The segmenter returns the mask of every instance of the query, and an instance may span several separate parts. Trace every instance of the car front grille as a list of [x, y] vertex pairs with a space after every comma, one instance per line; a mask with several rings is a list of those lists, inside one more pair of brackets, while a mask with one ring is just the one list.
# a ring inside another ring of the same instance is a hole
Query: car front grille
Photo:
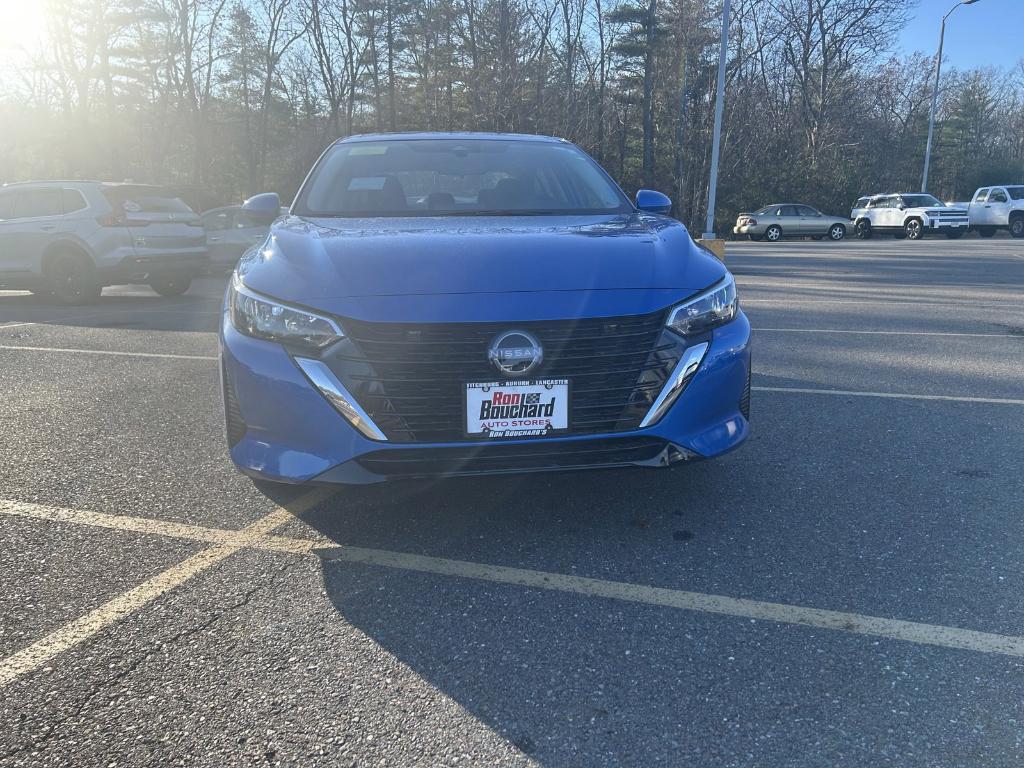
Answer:
[[655, 461], [668, 445], [658, 438], [624, 437], [577, 441], [551, 441], [541, 445], [499, 444], [458, 448], [409, 448], [374, 451], [356, 459], [367, 470], [384, 477], [395, 478], [444, 475], [468, 475], [621, 466]]
[[544, 350], [544, 362], [528, 375], [530, 379], [564, 378], [570, 381], [570, 434], [591, 434], [636, 429], [679, 358], [682, 345], [663, 328], [665, 312], [635, 316], [539, 322], [414, 324], [374, 323], [345, 319], [340, 320], [351, 344], [342, 345], [324, 359], [390, 440], [400, 442], [443, 442], [469, 440], [465, 433], [464, 395], [466, 382], [498, 381], [503, 378], [488, 360], [487, 348], [496, 335], [511, 328], [529, 331], [538, 338]]

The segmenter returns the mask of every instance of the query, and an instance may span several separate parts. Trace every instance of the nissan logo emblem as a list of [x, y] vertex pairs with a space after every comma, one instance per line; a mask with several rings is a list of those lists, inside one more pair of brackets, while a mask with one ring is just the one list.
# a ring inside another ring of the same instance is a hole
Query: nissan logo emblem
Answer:
[[543, 350], [539, 341], [536, 337], [528, 332], [519, 330], [510, 330], [502, 333], [493, 339], [488, 348], [488, 357], [492, 364], [503, 374], [510, 377], [524, 376], [539, 366], [543, 360]]

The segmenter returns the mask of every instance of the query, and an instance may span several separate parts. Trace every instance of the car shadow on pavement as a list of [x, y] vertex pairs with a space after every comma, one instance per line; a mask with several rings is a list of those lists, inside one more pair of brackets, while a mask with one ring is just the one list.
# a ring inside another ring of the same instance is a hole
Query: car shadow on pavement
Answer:
[[[719, 694], [710, 710], [702, 701], [719, 682], [707, 677], [704, 642], [715, 634], [706, 628], [722, 619], [570, 593], [354, 563], [332, 557], [330, 545], [319, 550], [325, 591], [339, 615], [424, 680], [535, 761], [549, 765], [648, 764], [699, 756], [700, 739], [694, 739], [694, 719], [739, 717], [745, 703]], [[693, 543], [691, 527], [721, 524], [722, 511], [711, 502], [700, 508], [696, 501], [706, 487], [701, 464], [669, 471], [630, 470], [398, 483], [343, 490], [301, 519], [333, 543], [463, 561], [643, 582], [648, 575], [632, 572], [636, 558], [656, 558]], [[681, 523], [679, 509], [665, 504], [666, 497], [687, 508], [688, 522]]]

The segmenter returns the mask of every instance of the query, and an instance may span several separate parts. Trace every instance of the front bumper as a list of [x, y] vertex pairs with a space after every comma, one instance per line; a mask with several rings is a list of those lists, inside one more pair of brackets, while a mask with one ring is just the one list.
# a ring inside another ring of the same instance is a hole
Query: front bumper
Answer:
[[465, 441], [445, 443], [396, 443], [369, 439], [355, 429], [308, 380], [282, 345], [246, 337], [233, 329], [225, 313], [221, 331], [222, 372], [231, 459], [241, 471], [252, 476], [281, 482], [362, 484], [407, 477], [496, 474], [623, 466], [666, 466], [686, 460], [714, 457], [737, 447], [747, 438], [750, 376], [750, 325], [742, 311], [735, 320], [715, 330], [699, 369], [664, 417], [649, 427], [624, 432], [506, 441]]
[[949, 220], [939, 219], [928, 219], [925, 223], [924, 227], [925, 231], [936, 233], [959, 232], [967, 232], [969, 228], [969, 219], [962, 219]]

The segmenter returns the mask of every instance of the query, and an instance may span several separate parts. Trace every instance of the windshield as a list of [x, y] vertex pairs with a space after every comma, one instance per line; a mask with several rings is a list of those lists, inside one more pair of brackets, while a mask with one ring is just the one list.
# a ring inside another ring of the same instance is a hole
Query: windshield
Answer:
[[905, 206], [909, 208], [932, 207], [945, 207], [945, 205], [931, 195], [921, 194], [903, 195], [901, 197]]
[[1017, 186], [1013, 187], [1007, 187], [1006, 189], [1008, 193], [1013, 200], [1020, 200], [1024, 199], [1024, 186]]
[[383, 217], [473, 215], [552, 215], [613, 213], [633, 210], [629, 202], [594, 161], [572, 144], [534, 141], [460, 139], [417, 139], [343, 143], [335, 146], [319, 161], [296, 201], [295, 214], [308, 216]]

